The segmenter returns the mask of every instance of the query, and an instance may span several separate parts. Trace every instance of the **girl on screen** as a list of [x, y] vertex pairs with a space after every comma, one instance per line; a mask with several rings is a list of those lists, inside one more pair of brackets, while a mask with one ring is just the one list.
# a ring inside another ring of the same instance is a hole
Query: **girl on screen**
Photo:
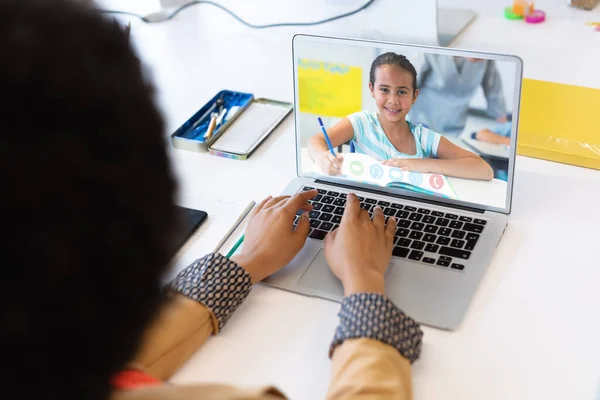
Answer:
[[[428, 173], [435, 173], [449, 176], [479, 180], [493, 180], [493, 170], [485, 161], [478, 156], [454, 144], [439, 134], [419, 124], [413, 124], [406, 120], [406, 116], [417, 99], [419, 92], [416, 86], [417, 70], [406, 57], [392, 52], [388, 52], [380, 55], [373, 61], [370, 70], [369, 90], [376, 103], [378, 112], [364, 110], [348, 115], [326, 131], [334, 148], [351, 141], [357, 153], [367, 154], [386, 165], [409, 171]], [[324, 135], [320, 133], [310, 138], [308, 147], [310, 156], [324, 173], [339, 176], [344, 155], [338, 154], [334, 157], [330, 151]]]

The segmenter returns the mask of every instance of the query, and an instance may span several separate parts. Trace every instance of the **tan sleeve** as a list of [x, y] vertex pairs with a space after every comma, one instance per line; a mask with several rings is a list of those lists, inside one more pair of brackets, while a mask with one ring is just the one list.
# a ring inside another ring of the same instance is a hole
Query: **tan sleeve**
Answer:
[[202, 346], [213, 332], [217, 333], [218, 325], [215, 316], [205, 307], [199, 303], [182, 295], [172, 294], [169, 300], [164, 306], [143, 337], [141, 346], [133, 362], [135, 364], [149, 374], [161, 380], [167, 380]]
[[287, 399], [282, 392], [273, 387], [251, 388], [242, 388], [226, 385], [185, 385], [181, 386], [169, 385], [162, 385], [157, 387], [144, 388], [133, 390], [124, 390], [113, 393], [110, 400], [213, 400], [283, 400]]
[[409, 360], [405, 358], [393, 347], [374, 339], [364, 338], [346, 340], [335, 349], [332, 358], [332, 369], [331, 380], [327, 396], [327, 400], [340, 399], [390, 399], [407, 400], [412, 398], [411, 366]]

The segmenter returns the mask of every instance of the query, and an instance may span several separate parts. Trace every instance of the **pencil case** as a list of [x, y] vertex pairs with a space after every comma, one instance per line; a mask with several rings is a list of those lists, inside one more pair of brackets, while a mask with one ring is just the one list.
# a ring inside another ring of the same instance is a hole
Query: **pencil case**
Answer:
[[291, 112], [294, 108], [292, 103], [265, 98], [255, 98], [253, 94], [225, 90], [218, 93], [178, 129], [171, 136], [173, 146], [180, 149], [199, 152], [208, 152], [213, 155], [232, 159], [243, 160], [247, 159], [256, 149]]
[[254, 94], [227, 90], [222, 90], [204, 105], [191, 117], [178, 128], [175, 132], [171, 134], [171, 140], [173, 147], [184, 150], [199, 152], [208, 152], [208, 147], [213, 143], [225, 132], [252, 102], [254, 98]]

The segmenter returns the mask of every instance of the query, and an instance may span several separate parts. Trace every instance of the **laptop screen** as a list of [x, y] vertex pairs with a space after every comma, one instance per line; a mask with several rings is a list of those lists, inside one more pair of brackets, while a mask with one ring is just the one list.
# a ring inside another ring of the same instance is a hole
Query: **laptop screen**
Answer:
[[513, 56], [354, 40], [299, 35], [294, 38], [295, 113], [299, 175], [320, 178], [332, 182], [424, 198], [428, 198], [502, 212], [510, 212], [510, 205], [522, 71], [521, 59]]

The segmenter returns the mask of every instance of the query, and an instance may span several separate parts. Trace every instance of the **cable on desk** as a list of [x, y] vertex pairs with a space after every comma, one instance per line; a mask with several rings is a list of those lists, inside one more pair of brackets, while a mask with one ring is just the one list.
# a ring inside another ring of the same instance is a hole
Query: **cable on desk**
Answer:
[[362, 6], [352, 11], [318, 21], [310, 22], [291, 22], [262, 25], [258, 25], [252, 24], [244, 20], [227, 8], [216, 2], [205, 0], [195, 0], [183, 5], [168, 15], [161, 19], [155, 20], [134, 13], [121, 11], [107, 10], [100, 10], [100, 12], [108, 14], [122, 14], [136, 17], [146, 23], [151, 23], [167, 21], [172, 19], [179, 13], [185, 9], [192, 6], [202, 4], [211, 5], [220, 9], [225, 12], [244, 25], [256, 29], [260, 29], [290, 26], [311, 26], [323, 24], [351, 16], [360, 12], [368, 8], [376, 0], [369, 0]]
[[98, 10], [102, 13], [111, 14], [115, 14], [131, 16], [144, 20], [144, 17], [134, 13], [125, 11], [107, 10]]

